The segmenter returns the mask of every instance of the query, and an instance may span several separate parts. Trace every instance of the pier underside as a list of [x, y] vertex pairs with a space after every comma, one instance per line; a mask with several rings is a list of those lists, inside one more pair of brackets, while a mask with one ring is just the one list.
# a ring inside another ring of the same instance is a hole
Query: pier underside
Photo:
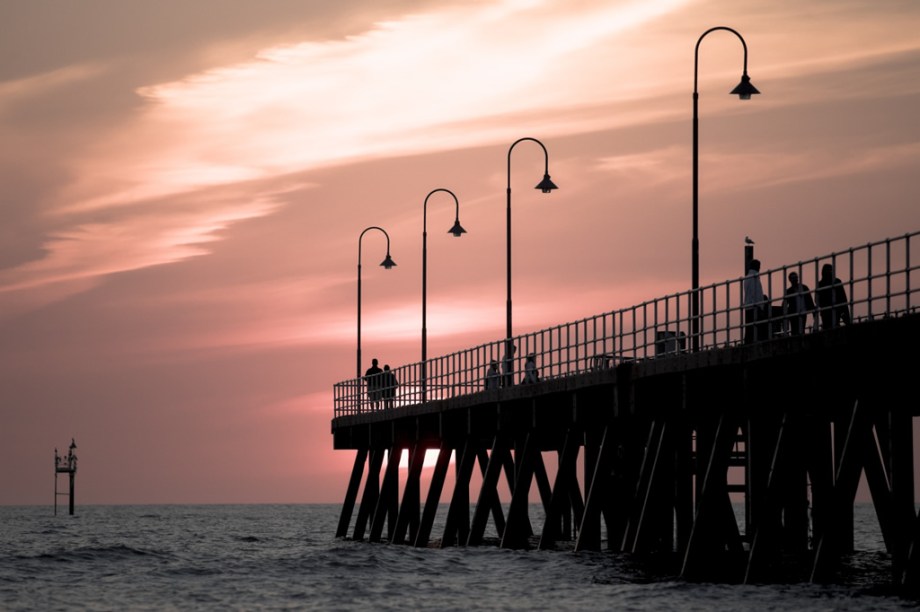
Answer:
[[[357, 451], [336, 536], [418, 546], [474, 546], [493, 542], [508, 548], [606, 550], [671, 559], [674, 571], [685, 579], [755, 582], [783, 580], [834, 581], [842, 556], [854, 549], [853, 512], [860, 481], [864, 477], [892, 565], [892, 583], [905, 587], [920, 584], [920, 527], [915, 496], [914, 419], [920, 415], [915, 376], [920, 375], [917, 345], [920, 315], [912, 315], [782, 339], [760, 346], [740, 346], [631, 363], [566, 378], [335, 419], [332, 424], [335, 449]], [[421, 474], [427, 451], [437, 454], [424, 497]], [[530, 502], [540, 503], [542, 525], [536, 523]], [[400, 476], [399, 459], [408, 456], [408, 470]], [[734, 510], [743, 503], [742, 517]]]

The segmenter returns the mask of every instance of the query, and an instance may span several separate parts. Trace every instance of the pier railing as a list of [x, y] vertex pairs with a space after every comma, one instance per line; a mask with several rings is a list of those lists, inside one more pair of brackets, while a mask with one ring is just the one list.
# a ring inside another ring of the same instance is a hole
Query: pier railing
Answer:
[[[393, 369], [397, 386], [386, 382], [382, 375], [342, 381], [334, 385], [334, 418], [478, 393], [501, 393], [504, 388], [525, 383], [526, 361], [532, 358], [538, 380], [554, 379], [612, 367], [623, 362], [665, 358], [688, 352], [695, 345], [691, 330], [698, 329], [698, 346], [701, 351], [727, 347], [743, 343], [771, 342], [796, 333], [813, 333], [833, 324], [851, 324], [920, 312], [920, 272], [918, 268], [918, 231], [760, 272], [759, 279], [766, 299], [756, 319], [744, 301], [743, 276], [699, 288], [699, 324], [694, 327], [691, 314], [692, 291], [666, 295], [629, 307], [500, 340]], [[846, 318], [841, 323], [816, 296], [821, 289], [821, 270], [830, 263], [844, 290]], [[818, 308], [806, 314], [805, 324], [798, 326], [785, 298], [791, 272], [796, 272]], [[493, 362], [499, 374], [488, 375]], [[507, 347], [515, 348], [509, 357]]]

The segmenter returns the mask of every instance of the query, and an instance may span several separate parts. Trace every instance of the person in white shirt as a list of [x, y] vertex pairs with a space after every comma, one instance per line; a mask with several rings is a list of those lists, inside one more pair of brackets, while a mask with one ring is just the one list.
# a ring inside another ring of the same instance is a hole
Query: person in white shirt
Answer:
[[485, 384], [485, 389], [496, 389], [500, 387], [501, 376], [499, 370], [498, 362], [496, 360], [492, 360], [486, 375]]
[[525, 373], [521, 384], [533, 384], [539, 381], [535, 360], [535, 355], [531, 353], [527, 356], [525, 364]]
[[750, 343], [766, 339], [765, 326], [760, 323], [766, 320], [765, 305], [765, 300], [759, 274], [761, 265], [760, 260], [752, 259], [742, 284], [745, 319], [744, 343]]

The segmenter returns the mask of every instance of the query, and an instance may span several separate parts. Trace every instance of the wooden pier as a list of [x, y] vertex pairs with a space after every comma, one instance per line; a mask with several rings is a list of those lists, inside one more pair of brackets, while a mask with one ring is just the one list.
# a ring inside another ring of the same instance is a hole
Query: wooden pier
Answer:
[[[340, 414], [331, 422], [335, 449], [357, 451], [336, 536], [417, 546], [484, 545], [486, 529], [492, 525], [501, 547], [613, 551], [669, 559], [669, 567], [684, 579], [757, 583], [782, 580], [834, 582], [843, 556], [854, 548], [853, 514], [858, 485], [864, 474], [891, 564], [891, 583], [911, 590], [920, 586], [920, 526], [915, 495], [913, 420], [920, 415], [915, 376], [920, 375], [920, 312], [909, 308], [897, 316], [870, 317], [846, 326], [800, 335], [779, 334], [760, 344], [732, 343], [695, 352], [664, 351], [650, 359], [621, 359], [533, 384], [469, 392], [380, 411]], [[422, 499], [422, 461], [428, 450], [438, 451], [426, 498]], [[442, 498], [449, 502], [442, 532], [432, 533]], [[533, 524], [530, 501], [542, 503], [543, 525]], [[399, 458], [408, 453], [408, 471], [400, 492]], [[455, 459], [454, 489], [445, 491], [451, 456]], [[743, 502], [744, 517], [737, 521], [732, 502]], [[510, 499], [500, 499], [500, 482], [507, 483]]]

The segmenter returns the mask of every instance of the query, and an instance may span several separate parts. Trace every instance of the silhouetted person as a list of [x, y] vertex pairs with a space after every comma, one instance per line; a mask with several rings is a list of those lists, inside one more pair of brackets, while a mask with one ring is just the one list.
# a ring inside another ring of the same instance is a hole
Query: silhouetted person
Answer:
[[391, 370], [389, 365], [385, 365], [381, 376], [381, 394], [383, 399], [384, 407], [388, 409], [393, 407], [393, 402], [396, 396], [396, 391], [399, 384], [395, 373]]
[[378, 365], [378, 361], [375, 357], [372, 361], [372, 366], [366, 370], [365, 375], [367, 390], [367, 396], [371, 407], [375, 409], [379, 408], [380, 404], [380, 393], [382, 373], [383, 371]]
[[815, 293], [815, 299], [820, 315], [823, 329], [831, 329], [836, 327], [841, 323], [850, 325], [850, 317], [849, 304], [843, 284], [834, 274], [833, 264], [823, 264], [821, 274]]
[[498, 363], [496, 360], [492, 360], [486, 374], [485, 383], [485, 389], [496, 389], [500, 387], [501, 379]]
[[502, 386], [509, 387], [513, 385], [514, 361], [514, 355], [516, 352], [516, 347], [509, 341], [506, 346], [506, 351], [504, 356], [502, 365], [503, 371]]
[[533, 384], [539, 382], [539, 377], [536, 366], [534, 354], [529, 354], [526, 359], [524, 368], [525, 372], [522, 380], [522, 384]]
[[752, 259], [742, 284], [745, 324], [744, 343], [751, 343], [766, 339], [766, 329], [762, 322], [766, 321], [766, 305], [759, 274], [761, 265], [760, 260]]
[[815, 305], [809, 287], [799, 282], [799, 278], [797, 272], [790, 272], [788, 276], [789, 284], [785, 292], [784, 301], [784, 313], [790, 325], [790, 334], [795, 335], [803, 334], [806, 328], [808, 312], [815, 316]]

